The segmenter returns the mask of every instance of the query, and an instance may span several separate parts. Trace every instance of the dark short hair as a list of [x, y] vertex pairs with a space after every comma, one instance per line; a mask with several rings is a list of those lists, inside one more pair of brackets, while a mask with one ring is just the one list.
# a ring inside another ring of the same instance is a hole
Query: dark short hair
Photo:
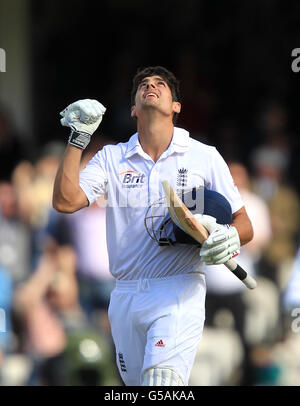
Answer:
[[[138, 87], [142, 80], [147, 77], [156, 75], [161, 77], [168, 85], [171, 91], [173, 101], [180, 102], [181, 96], [180, 98], [179, 82], [173, 73], [167, 69], [161, 66], [149, 66], [151, 67], [139, 68], [133, 79], [131, 94], [131, 106], [135, 105], [135, 98]], [[174, 113], [173, 121], [175, 122], [177, 117], [178, 113]]]

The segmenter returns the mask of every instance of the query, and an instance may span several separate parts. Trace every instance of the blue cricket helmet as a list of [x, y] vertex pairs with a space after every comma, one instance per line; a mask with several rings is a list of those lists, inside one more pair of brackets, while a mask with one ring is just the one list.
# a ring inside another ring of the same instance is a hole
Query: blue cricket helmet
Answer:
[[[200, 246], [200, 244], [184, 231], [176, 225], [170, 217], [164, 199], [161, 199], [149, 206], [144, 221], [145, 227], [150, 237], [160, 245], [188, 244]], [[180, 197], [185, 204], [193, 214], [205, 214], [216, 218], [217, 223], [222, 224], [232, 224], [232, 211], [231, 206], [227, 199], [220, 193], [200, 187], [201, 188], [194, 188], [189, 191], [183, 191]]]
[[[182, 196], [182, 200], [193, 214], [204, 214], [209, 215], [216, 218], [218, 224], [232, 224], [232, 209], [230, 204], [226, 198], [221, 194], [215, 191], [210, 190], [206, 189], [202, 189], [201, 193], [203, 193], [203, 204], [200, 211], [197, 211], [194, 203], [196, 198], [196, 195], [200, 190], [195, 188], [192, 191], [187, 193]], [[174, 223], [173, 224], [173, 230], [175, 237], [177, 243], [185, 244], [200, 245], [199, 243]]]

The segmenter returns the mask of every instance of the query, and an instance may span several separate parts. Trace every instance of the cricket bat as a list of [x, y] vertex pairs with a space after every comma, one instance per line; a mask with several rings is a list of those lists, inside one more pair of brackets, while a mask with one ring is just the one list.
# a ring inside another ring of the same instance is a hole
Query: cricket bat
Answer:
[[[171, 218], [176, 224], [180, 224], [183, 230], [201, 244], [208, 238], [209, 234], [205, 227], [197, 221], [195, 217], [178, 196], [167, 180], [162, 181], [163, 189], [166, 197], [168, 208], [169, 213]], [[247, 272], [232, 259], [223, 264], [237, 277], [244, 283], [246, 287], [250, 289], [254, 289], [257, 285], [256, 280], [250, 276]]]

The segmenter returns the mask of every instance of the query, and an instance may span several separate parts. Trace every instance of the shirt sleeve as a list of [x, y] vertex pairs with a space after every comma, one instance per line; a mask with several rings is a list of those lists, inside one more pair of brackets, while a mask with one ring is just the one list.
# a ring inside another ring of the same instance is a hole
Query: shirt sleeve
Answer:
[[214, 147], [212, 154], [212, 160], [210, 178], [208, 187], [212, 190], [216, 191], [220, 193], [228, 200], [230, 204], [232, 209], [232, 213], [234, 213], [243, 207], [244, 203], [236, 185], [235, 184], [230, 172], [229, 168], [225, 161], [219, 152]]
[[84, 169], [80, 171], [79, 178], [79, 184], [81, 188], [84, 192], [88, 200], [90, 205], [96, 201], [98, 197], [105, 195], [107, 191], [107, 178], [105, 158], [105, 152], [103, 148], [90, 160]]

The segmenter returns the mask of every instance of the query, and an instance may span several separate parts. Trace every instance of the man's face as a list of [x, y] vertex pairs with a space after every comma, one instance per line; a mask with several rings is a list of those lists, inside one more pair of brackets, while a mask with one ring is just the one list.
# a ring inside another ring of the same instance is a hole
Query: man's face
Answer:
[[135, 100], [135, 104], [132, 108], [131, 115], [133, 117], [139, 117], [145, 111], [150, 109], [159, 111], [164, 115], [172, 117], [174, 113], [179, 113], [181, 106], [179, 102], [173, 101], [172, 94], [170, 89], [166, 81], [161, 77], [157, 75], [144, 78], [139, 85], [136, 93]]

